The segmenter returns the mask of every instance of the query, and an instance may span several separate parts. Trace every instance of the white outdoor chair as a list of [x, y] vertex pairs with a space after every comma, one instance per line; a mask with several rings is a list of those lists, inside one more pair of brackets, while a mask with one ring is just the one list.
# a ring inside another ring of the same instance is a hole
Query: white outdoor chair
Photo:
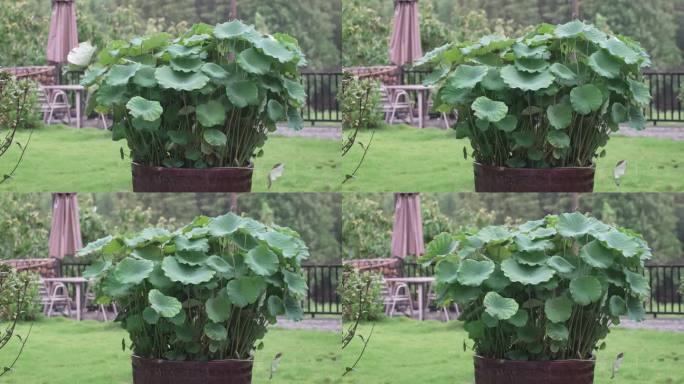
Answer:
[[[448, 114], [444, 112], [440, 112], [441, 116], [440, 117], [441, 121], [444, 125], [444, 129], [448, 130], [451, 126], [451, 124], [448, 117]], [[427, 111], [433, 110], [432, 109], [434, 105], [434, 102], [432, 98], [432, 92], [430, 92], [428, 97], [427, 106]], [[454, 110], [455, 115], [457, 120], [458, 118], [458, 111]]]
[[73, 301], [69, 295], [67, 287], [62, 283], [56, 282], [58, 283], [52, 283], [48, 288], [48, 300], [47, 317], [51, 317], [56, 304], [62, 307], [63, 311], [66, 311], [67, 315], [71, 317], [71, 308], [73, 304]]
[[[437, 295], [434, 288], [434, 284], [431, 284], [428, 292], [427, 299], [427, 305], [429, 308], [429, 305], [437, 300]], [[445, 318], [445, 321], [450, 321], [449, 309], [445, 306], [440, 306]], [[456, 317], [460, 316], [460, 311], [458, 305], [455, 303], [453, 303], [454, 308], [456, 313]]]
[[55, 112], [63, 112], [66, 116], [68, 123], [71, 124], [71, 106], [69, 102], [67, 94], [63, 91], [59, 90], [53, 90], [49, 92], [42, 87], [39, 87], [37, 91], [37, 96], [38, 106], [43, 116], [44, 123], [51, 124], [54, 118]]
[[413, 316], [413, 300], [408, 285], [403, 283], [398, 283], [390, 284], [383, 279], [382, 283], [381, 294], [384, 299], [385, 309], [385, 313], [390, 317], [394, 316], [397, 304], [406, 304], [409, 310], [411, 317]]
[[398, 112], [404, 112], [407, 117], [408, 115], [408, 122], [413, 125], [413, 116], [414, 112], [413, 107], [413, 103], [408, 93], [402, 90], [399, 90], [392, 93], [385, 87], [381, 84], [380, 89], [380, 109], [385, 115], [385, 121], [389, 124], [393, 124]]
[[[92, 292], [92, 284], [88, 284], [86, 289], [86, 293], [85, 297], [86, 301], [86, 307], [89, 305], [96, 305], [101, 313], [105, 322], [108, 321], [107, 310], [107, 306], [103, 304], [98, 304], [94, 303], [96, 296], [94, 292]], [[115, 318], [118, 314], [118, 311], [115, 302], [111, 302], [111, 306], [113, 310]]]

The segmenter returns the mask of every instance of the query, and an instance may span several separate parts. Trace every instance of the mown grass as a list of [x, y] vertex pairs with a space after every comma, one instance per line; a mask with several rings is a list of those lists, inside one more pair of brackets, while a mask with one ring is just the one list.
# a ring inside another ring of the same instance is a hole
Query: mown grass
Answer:
[[[445, 323], [434, 321], [419, 322], [405, 318], [397, 318], [377, 323], [366, 351], [355, 371], [347, 375], [343, 383], [363, 384], [367, 383], [382, 384], [442, 383], [473, 384], [473, 351], [463, 349], [464, 340], [471, 345], [460, 322]], [[684, 383], [684, 372], [681, 365], [684, 360], [684, 333], [614, 328], [607, 339], [607, 348], [598, 354], [595, 375], [595, 383], [638, 384], [671, 384]], [[351, 365], [358, 355], [361, 345], [358, 339], [351, 346], [344, 350], [342, 360], [345, 367]], [[620, 351], [624, 353], [624, 360], [615, 379], [610, 379], [614, 359]], [[363, 324], [357, 333], [367, 336], [370, 330], [370, 324]]]
[[[132, 382], [130, 350], [122, 351], [122, 339], [127, 338], [126, 334], [117, 324], [86, 321], [80, 323], [62, 318], [53, 318], [35, 323], [24, 352], [12, 372], [3, 376], [0, 382], [8, 384], [123, 384]], [[309, 383], [316, 384], [325, 384], [337, 382], [341, 372], [339, 345], [339, 334], [331, 332], [271, 328], [264, 340], [264, 348], [256, 354], [253, 373], [254, 383], [291, 384]], [[16, 353], [19, 344], [15, 341], [0, 351], [0, 366], [6, 366]], [[271, 362], [278, 351], [283, 353], [278, 369], [273, 379], [269, 381]], [[16, 332], [25, 336], [29, 324], [21, 324]]]
[[[362, 166], [354, 179], [343, 185], [342, 191], [381, 192], [474, 192], [472, 158], [464, 159], [463, 150], [465, 146], [471, 152], [468, 140], [456, 140], [453, 132], [431, 128], [419, 129], [403, 125], [385, 126], [377, 130], [370, 149]], [[606, 157], [598, 160], [595, 192], [661, 192], [684, 191], [684, 141], [674, 141], [661, 139], [620, 137], [616, 136], [609, 141]], [[343, 174], [352, 173], [363, 153], [358, 145], [342, 162]], [[613, 169], [620, 160], [628, 160], [628, 170], [618, 187], [613, 179]], [[363, 131], [358, 140], [366, 145], [370, 141], [371, 131]]]
[[[108, 131], [91, 128], [78, 129], [58, 126], [43, 126], [35, 130], [23, 161], [12, 179], [0, 185], [0, 191], [23, 192], [44, 192], [67, 191], [90, 192], [119, 192], [132, 190], [131, 182], [130, 159], [120, 159], [120, 147], [127, 151], [125, 141], [113, 142]], [[253, 192], [268, 191], [267, 174], [276, 163], [286, 164], [283, 176], [276, 181], [270, 192], [329, 192], [338, 188], [341, 178], [339, 151], [339, 142], [332, 140], [281, 137], [271, 136], [264, 148], [264, 156], [256, 160], [253, 181]], [[15, 146], [0, 159], [0, 175], [7, 173], [19, 157], [19, 148]], [[23, 144], [29, 134], [25, 131], [18, 135], [18, 141]]]

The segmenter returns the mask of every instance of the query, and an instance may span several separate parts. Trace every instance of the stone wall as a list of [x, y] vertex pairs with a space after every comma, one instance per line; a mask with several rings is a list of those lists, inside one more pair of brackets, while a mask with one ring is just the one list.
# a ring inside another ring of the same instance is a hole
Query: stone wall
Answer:
[[367, 78], [376, 80], [385, 85], [396, 85], [400, 84], [401, 68], [396, 66], [375, 66], [373, 67], [348, 67], [343, 69], [344, 72], [351, 73], [360, 78]]
[[366, 271], [374, 272], [382, 274], [385, 277], [402, 277], [402, 268], [403, 260], [396, 258], [392, 258], [390, 259], [366, 259], [350, 260], [344, 261], [344, 264], [352, 265], [356, 269], [361, 272]]
[[28, 271], [38, 273], [44, 278], [57, 277], [58, 273], [59, 260], [52, 258], [46, 259], [18, 259], [0, 260], [0, 263], [9, 265], [19, 271]]
[[57, 84], [56, 70], [54, 66], [36, 66], [34, 67], [18, 67], [0, 68], [0, 71], [11, 73], [13, 75], [18, 79], [30, 79], [42, 85], [53, 85]]

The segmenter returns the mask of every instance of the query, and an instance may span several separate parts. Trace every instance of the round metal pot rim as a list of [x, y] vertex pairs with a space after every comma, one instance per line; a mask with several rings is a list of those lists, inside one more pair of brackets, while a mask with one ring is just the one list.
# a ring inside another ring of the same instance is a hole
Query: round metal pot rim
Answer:
[[172, 364], [177, 363], [191, 363], [195, 364], [202, 363], [215, 363], [238, 362], [254, 362], [253, 356], [248, 359], [233, 359], [211, 360], [205, 361], [185, 360], [181, 361], [175, 360], [170, 360], [155, 358], [147, 358], [132, 354], [131, 356], [136, 359], [142, 360], [153, 361]]
[[549, 170], [584, 170], [591, 169], [595, 170], [597, 166], [593, 165], [589, 167], [561, 167], [539, 168], [522, 168], [501, 166], [497, 166], [487, 165], [477, 162], [472, 162], [479, 167], [500, 170], [508, 170], [524, 172], [525, 171], [536, 171], [534, 172]]
[[242, 169], [243, 170], [254, 169], [254, 165], [251, 161], [248, 166], [244, 167], [219, 167], [197, 168], [172, 168], [166, 167], [145, 165], [132, 161], [132, 165], [137, 167], [144, 168], [148, 168], [153, 169], [158, 171], [169, 170], [176, 172], [193, 171], [193, 172], [198, 171], [205, 171], [210, 172], [214, 170]]
[[551, 360], [529, 360], [525, 361], [519, 360], [497, 359], [484, 357], [476, 354], [475, 353], [474, 358], [479, 359], [499, 362], [506, 363], [518, 364], [525, 363], [543, 363], [566, 362], [596, 362], [596, 357], [592, 355], [592, 358], [588, 359], [573, 359]]

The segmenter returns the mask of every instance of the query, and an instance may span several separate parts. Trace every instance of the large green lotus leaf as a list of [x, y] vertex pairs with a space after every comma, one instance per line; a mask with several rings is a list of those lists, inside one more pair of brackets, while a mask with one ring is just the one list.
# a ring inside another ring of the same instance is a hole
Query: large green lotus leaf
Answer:
[[548, 68], [552, 74], [558, 79], [565, 83], [571, 84], [577, 82], [577, 74], [570, 69], [566, 66], [560, 63], [555, 63]]
[[132, 116], [136, 118], [140, 118], [146, 121], [152, 122], [158, 120], [161, 116], [163, 112], [163, 109], [161, 105], [158, 101], [151, 101], [146, 99], [139, 96], [136, 96], [129, 100], [126, 106]]
[[204, 63], [199, 57], [191, 56], [175, 57], [170, 61], [170, 65], [173, 70], [181, 72], [190, 73], [200, 70]]
[[523, 234], [519, 234], [515, 236], [515, 242], [518, 250], [525, 252], [543, 252], [554, 248], [554, 244], [548, 240], [533, 240], [530, 236]]
[[259, 94], [257, 82], [250, 80], [239, 80], [237, 81], [233, 81], [226, 84], [226, 94], [233, 105], [239, 108], [244, 108], [250, 105], [259, 105]]
[[130, 99], [127, 95], [127, 86], [103, 86], [96, 92], [96, 100], [99, 105], [110, 108], [114, 106], [123, 105]]
[[581, 276], [573, 279], [570, 283], [570, 292], [572, 297], [575, 302], [583, 306], [588, 305], [599, 300], [602, 295], [602, 287], [600, 282], [593, 276]]
[[213, 63], [207, 63], [202, 66], [201, 71], [208, 76], [213, 79], [220, 80], [225, 80], [228, 76], [228, 72], [224, 68], [217, 64]]
[[611, 315], [617, 317], [625, 315], [627, 313], [627, 309], [626, 304], [623, 298], [619, 296], [613, 295], [609, 301], [609, 310]]
[[488, 292], [485, 296], [483, 302], [486, 313], [498, 320], [506, 320], [511, 318], [518, 312], [519, 306], [515, 300], [511, 298], [506, 298], [495, 292]]
[[501, 68], [501, 76], [503, 80], [509, 87], [523, 90], [524, 91], [536, 91], [550, 87], [553, 83], [555, 77], [548, 71], [544, 71], [537, 73], [529, 73], [520, 71], [513, 65], [509, 65]]
[[260, 75], [268, 73], [271, 67], [272, 59], [254, 48], [250, 48], [241, 52], [237, 57], [237, 62], [240, 67], [249, 73]]
[[120, 262], [115, 268], [114, 273], [117, 280], [125, 284], [138, 284], [148, 277], [154, 268], [154, 264], [152, 261], [141, 259], [136, 259], [129, 257], [127, 257]]
[[557, 230], [555, 228], [549, 227], [545, 227], [543, 228], [538, 228], [531, 231], [527, 234], [530, 238], [534, 240], [538, 239], [547, 238], [554, 236], [557, 234]]
[[582, 247], [580, 251], [580, 257], [588, 264], [593, 267], [604, 269], [610, 267], [613, 263], [614, 256], [612, 251], [603, 246], [599, 241], [593, 240]]
[[227, 136], [221, 130], [210, 128], [212, 129], [204, 129], [203, 134], [203, 138], [205, 142], [213, 146], [220, 147], [225, 146], [227, 142]]
[[176, 257], [178, 262], [189, 265], [201, 265], [205, 263], [209, 256], [204, 252], [200, 251], [176, 250]]
[[140, 70], [139, 69], [133, 78], [133, 83], [141, 87], [146, 88], [153, 88], [157, 86], [157, 82], [155, 76], [156, 68], [149, 66], [143, 66]]
[[233, 271], [233, 267], [228, 261], [221, 257], [216, 255], [212, 255], [207, 259], [205, 264], [212, 269], [220, 273], [225, 274], [229, 274]]
[[629, 121], [629, 110], [622, 104], [617, 102], [612, 104], [611, 111], [611, 120], [616, 124], [620, 124]]
[[500, 73], [498, 68], [493, 67], [488, 69], [487, 75], [485, 76], [481, 82], [482, 87], [488, 90], [495, 91], [501, 91], [505, 89], [506, 85], [501, 77]]
[[518, 227], [521, 232], [529, 232], [538, 228], [544, 225], [545, 224], [545, 220], [544, 219], [540, 219], [540, 220], [529, 221], [522, 224]]
[[154, 132], [160, 129], [161, 123], [161, 118], [156, 120], [150, 121], [145, 120], [139, 117], [137, 118], [133, 118], [131, 122], [133, 126], [136, 130], [143, 131]]
[[175, 71], [169, 66], [158, 67], [155, 73], [155, 77], [159, 85], [163, 88], [168, 89], [172, 89], [180, 91], [194, 91], [203, 88], [209, 81], [209, 77], [199, 72], [187, 73]]
[[508, 112], [508, 106], [502, 102], [492, 100], [484, 96], [480, 96], [474, 101], [471, 107], [477, 117], [488, 122], [498, 122], [505, 118]]
[[485, 244], [490, 243], [498, 243], [510, 240], [512, 235], [511, 231], [507, 228], [503, 226], [489, 226], [480, 230], [475, 236]]
[[164, 295], [162, 292], [156, 289], [151, 289], [148, 294], [148, 299], [151, 306], [159, 315], [166, 318], [170, 318], [175, 316], [182, 310], [182, 305], [180, 301], [174, 297]]
[[643, 110], [642, 108], [630, 105], [629, 112], [629, 122], [630, 127], [634, 129], [639, 131], [645, 129], [646, 121]]
[[627, 64], [636, 64], [639, 60], [639, 54], [632, 49], [623, 42], [615, 37], [612, 37], [605, 41], [602, 47], [606, 49], [614, 56], [623, 60]]
[[208, 299], [205, 304], [205, 308], [208, 318], [212, 321], [218, 323], [228, 320], [230, 316], [232, 304], [229, 299], [225, 290], [220, 290], [216, 295]]
[[163, 243], [171, 239], [172, 235], [170, 231], [164, 229], [158, 228], [147, 228], [134, 237], [124, 239], [125, 245], [131, 248], [139, 248], [144, 247], [152, 243]]
[[547, 323], [546, 333], [550, 339], [558, 341], [563, 341], [568, 340], [569, 334], [569, 330], [564, 324], [560, 323]]
[[254, 42], [255, 47], [259, 49], [266, 55], [276, 59], [282, 63], [286, 63], [292, 61], [295, 57], [295, 53], [287, 49], [285, 45], [275, 39], [271, 37], [264, 37]]
[[485, 286], [495, 291], [500, 291], [502, 290], [511, 284], [511, 281], [504, 275], [499, 266], [497, 266], [495, 270], [484, 283]]
[[159, 320], [160, 316], [158, 312], [151, 307], [146, 307], [143, 311], [142, 316], [145, 322], [149, 324], [156, 324]]
[[616, 78], [620, 75], [622, 63], [616, 58], [604, 50], [598, 50], [589, 57], [588, 62], [589, 66], [598, 74], [603, 77], [608, 78]]
[[550, 298], [545, 301], [544, 307], [544, 311], [547, 317], [551, 322], [558, 323], [563, 323], [570, 318], [572, 313], [573, 301], [566, 296], [560, 296], [558, 297]]
[[448, 286], [448, 296], [455, 302], [461, 304], [466, 304], [480, 297], [482, 290], [480, 287], [473, 287], [463, 286], [457, 283], [453, 283]]
[[629, 319], [639, 322], [644, 320], [646, 315], [642, 300], [638, 298], [630, 297], [627, 300], [627, 312]]
[[423, 79], [422, 84], [426, 86], [431, 86], [435, 85], [442, 80], [449, 74], [450, 68], [446, 66], [439, 66], [432, 72]]
[[515, 131], [517, 127], [518, 123], [518, 119], [516, 116], [512, 115], [508, 115], [499, 121], [494, 123], [498, 130], [509, 133]]
[[164, 289], [168, 288], [174, 285], [174, 282], [169, 279], [164, 273], [161, 267], [161, 264], [155, 264], [154, 268], [152, 272], [148, 277], [148, 280], [155, 288]]
[[204, 252], [208, 252], [209, 248], [209, 244], [208, 239], [199, 239], [191, 240], [184, 236], [178, 236], [175, 240], [176, 251], [189, 251]]
[[571, 91], [570, 96], [571, 103], [575, 111], [583, 115], [587, 115], [600, 109], [603, 104], [603, 95], [598, 87], [592, 84], [587, 84], [585, 85], [576, 87]]
[[280, 102], [274, 99], [270, 99], [267, 104], [267, 112], [269, 119], [273, 122], [277, 122], [281, 121], [286, 118], [286, 113], [284, 108]]
[[485, 332], [486, 328], [483, 322], [479, 320], [469, 321], [464, 323], [463, 326], [464, 330], [468, 333], [468, 337], [474, 340], [481, 339], [485, 337]]
[[267, 308], [269, 315], [274, 316], [272, 317], [279, 316], [285, 314], [285, 309], [283, 301], [280, 297], [272, 295], [268, 298], [267, 303]]
[[543, 265], [547, 263], [548, 257], [543, 251], [539, 251], [523, 252], [514, 254], [516, 261], [522, 264], [534, 266], [537, 265]]
[[548, 59], [549, 55], [548, 48], [544, 45], [540, 45], [535, 47], [531, 47], [521, 43], [516, 43], [513, 47], [513, 51], [517, 59], [518, 58]]
[[552, 105], [548, 107], [547, 112], [547, 116], [551, 125], [556, 129], [561, 130], [567, 128], [571, 124], [573, 115], [573, 110], [571, 105], [565, 101], [561, 103]]
[[227, 329], [225, 325], [219, 324], [212, 322], [207, 322], [204, 326], [203, 330], [205, 335], [210, 339], [216, 341], [223, 341], [227, 340], [228, 336]]
[[262, 244], [250, 250], [245, 257], [245, 262], [255, 274], [262, 276], [270, 276], [277, 272], [279, 268], [279, 261], [278, 256], [265, 245]]
[[631, 80], [633, 79], [628, 79], [629, 87], [635, 101], [641, 106], [646, 106], [650, 104], [651, 100], [651, 96], [650, 91], [648, 86], [642, 82]]
[[285, 313], [287, 318], [292, 321], [300, 321], [303, 317], [303, 311], [301, 307], [300, 302], [297, 298], [287, 293], [284, 300]]
[[192, 266], [180, 263], [172, 256], [166, 256], [162, 262], [162, 268], [166, 276], [173, 281], [188, 285], [195, 285], [209, 281], [213, 278], [215, 271], [206, 266]]
[[438, 282], [449, 283], [453, 283], [457, 280], [457, 276], [458, 268], [459, 264], [448, 260], [443, 260], [437, 264], [436, 269], [436, 274]]
[[301, 250], [301, 244], [297, 238], [272, 230], [270, 230], [262, 234], [258, 235], [262, 240], [266, 241], [269, 246], [276, 250], [280, 251], [285, 258], [292, 258], [298, 256]]
[[83, 272], [82, 277], [90, 279], [98, 278], [100, 276], [105, 272], [110, 269], [112, 265], [112, 261], [106, 260], [108, 261], [97, 261], [90, 264]]
[[650, 293], [650, 288], [649, 283], [647, 278], [640, 274], [625, 270], [624, 272], [626, 280], [632, 292], [641, 297], [648, 297]]
[[288, 127], [294, 131], [298, 131], [302, 129], [304, 122], [300, 112], [298, 108], [289, 107], [287, 111], [288, 123]]
[[534, 285], [549, 281], [553, 278], [555, 271], [549, 267], [543, 266], [530, 266], [521, 264], [512, 259], [506, 259], [501, 264], [501, 268], [505, 276], [509, 278], [513, 282], [518, 282], [527, 285]]
[[201, 47], [197, 46], [190, 47], [188, 46], [176, 44], [173, 44], [169, 46], [164, 50], [173, 58], [184, 57], [199, 55], [201, 51]]
[[242, 220], [239, 216], [229, 212], [227, 214], [214, 218], [211, 222], [208, 227], [211, 235], [217, 237], [223, 237], [232, 234], [237, 231], [239, 227]]
[[296, 101], [299, 105], [303, 105], [306, 101], [306, 92], [303, 86], [300, 82], [291, 80], [283, 77], [282, 81], [283, 85], [287, 92], [290, 98]]
[[427, 245], [426, 255], [433, 257], [444, 256], [450, 255], [458, 248], [459, 242], [453, 238], [454, 237], [447, 233], [442, 233], [433, 238], [433, 240]]
[[[522, 148], [530, 148], [534, 146], [536, 138], [533, 132], [528, 131], [522, 132], [517, 131], [512, 134], [514, 140], [516, 145], [515, 149]], [[522, 166], [517, 167], [523, 167]]]
[[457, 279], [459, 283], [465, 286], [479, 286], [495, 271], [495, 263], [489, 260], [478, 261], [470, 259], [466, 259], [461, 262], [458, 268], [457, 275]]
[[448, 78], [448, 83], [455, 88], [460, 89], [471, 89], [473, 88], [484, 79], [488, 72], [488, 66], [481, 66], [459, 65], [456, 69]]
[[446, 103], [452, 106], [458, 106], [463, 105], [469, 102], [472, 90], [473, 89], [467, 88], [457, 88], [450, 84], [445, 84], [440, 90], [438, 96], [439, 100], [443, 103]]
[[227, 39], [244, 38], [253, 43], [256, 39], [260, 37], [256, 31], [252, 26], [245, 24], [239, 20], [234, 20], [217, 25], [214, 30], [214, 36], [219, 39]]
[[525, 72], [532, 73], [536, 73], [541, 72], [549, 68], [549, 62], [543, 59], [537, 58], [518, 58], [515, 62], [515, 67], [519, 70]]
[[547, 138], [548, 143], [552, 145], [555, 148], [561, 149], [570, 147], [571, 140], [569, 136], [563, 131], [557, 130], [553, 130], [548, 133]]
[[298, 273], [293, 272], [286, 270], [282, 270], [283, 278], [286, 284], [287, 284], [288, 290], [298, 297], [305, 297], [308, 291], [308, 287], [305, 279]]
[[132, 284], [125, 284], [119, 281], [116, 277], [114, 273], [107, 275], [102, 283], [102, 292], [109, 297], [116, 299], [117, 298], [125, 297], [131, 294], [131, 290], [136, 286]]
[[127, 85], [129, 81], [137, 72], [142, 66], [138, 63], [131, 63], [133, 64], [121, 65], [113, 65], [109, 72], [105, 77], [105, 84], [112, 86], [122, 86]]
[[250, 304], [255, 303], [264, 292], [266, 288], [266, 282], [262, 276], [242, 276], [232, 280], [227, 284], [226, 289], [229, 298], [235, 305], [242, 308]]
[[213, 127], [218, 125], [222, 125], [225, 121], [226, 117], [226, 110], [224, 105], [220, 102], [216, 100], [212, 100], [205, 103], [201, 104], [196, 107], [196, 113], [199, 121], [202, 126], [207, 127]]
[[558, 216], [556, 227], [557, 230], [560, 235], [566, 237], [577, 237], [586, 235], [597, 229], [595, 223], [597, 222], [593, 219], [591, 219], [579, 212], [574, 212], [572, 213], [564, 213]]
[[576, 268], [562, 256], [556, 255], [548, 259], [547, 264], [549, 266], [558, 272], [562, 274], [569, 274]]
[[604, 244], [608, 248], [619, 251], [621, 253], [626, 257], [631, 257], [636, 255], [640, 247], [638, 243], [631, 237], [617, 230], [613, 229], [609, 231], [597, 233], [594, 236]]
[[559, 38], [573, 38], [578, 36], [584, 32], [587, 27], [587, 25], [582, 22], [578, 20], [574, 20], [565, 24], [557, 26], [555, 32], [555, 36]]
[[515, 315], [512, 317], [506, 320], [509, 323], [519, 328], [519, 327], [523, 327], [527, 324], [529, 319], [529, 315], [528, 311], [522, 308], [519, 308]]

